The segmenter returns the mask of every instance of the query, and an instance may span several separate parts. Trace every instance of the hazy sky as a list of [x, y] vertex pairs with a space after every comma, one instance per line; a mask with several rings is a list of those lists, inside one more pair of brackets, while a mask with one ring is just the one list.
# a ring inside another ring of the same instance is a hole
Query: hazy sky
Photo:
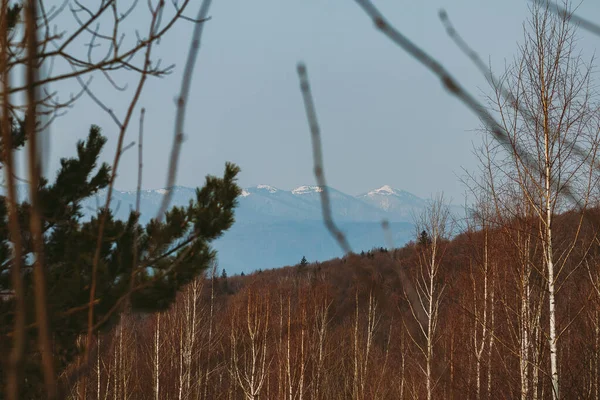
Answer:
[[[329, 185], [350, 194], [357, 194], [387, 184], [425, 197], [440, 190], [460, 203], [465, 189], [460, 180], [464, 169], [473, 170], [477, 165], [471, 150], [481, 139], [476, 118], [454, 98], [447, 94], [435, 77], [375, 29], [372, 23], [353, 0], [271, 0], [249, 1], [214, 0], [203, 38], [194, 78], [185, 129], [186, 139], [183, 149], [177, 184], [188, 186], [202, 185], [206, 173], [221, 174], [225, 161], [233, 161], [242, 168], [240, 185], [268, 184], [284, 189], [314, 183], [310, 138], [296, 73], [296, 63], [301, 59], [307, 64], [322, 130], [326, 173]], [[446, 35], [438, 16], [438, 9], [444, 8], [463, 37], [498, 71], [514, 56], [522, 36], [522, 24], [528, 13], [526, 0], [430, 0], [426, 1], [380, 0], [375, 3], [400, 30], [440, 61], [474, 94], [482, 98], [488, 90], [483, 78]], [[182, 21], [154, 51], [166, 63], [176, 63], [175, 73], [160, 80], [151, 80], [145, 87], [140, 104], [146, 108], [143, 187], [147, 188], [164, 187], [173, 133], [174, 99], [178, 92], [192, 28], [192, 23]], [[51, 172], [58, 168], [58, 156], [73, 155], [76, 140], [85, 136], [90, 124], [99, 124], [109, 139], [104, 158], [112, 162], [118, 130], [107, 114], [84, 96], [69, 112], [53, 124]], [[117, 93], [101, 76], [95, 76], [92, 86], [94, 92], [122, 116], [136, 83], [129, 74], [129, 90]], [[125, 152], [116, 187], [124, 189], [135, 188], [137, 176], [137, 149]], [[600, 39], [581, 31], [581, 47], [587, 55], [591, 55]], [[588, 0], [579, 8], [583, 16], [600, 16], [600, 3]], [[125, 143], [137, 140], [139, 112], [136, 113]], [[73, 83], [54, 86], [65, 97], [78, 86]], [[143, 23], [145, 15], [139, 14], [129, 24]], [[192, 16], [197, 12], [195, 1]]]

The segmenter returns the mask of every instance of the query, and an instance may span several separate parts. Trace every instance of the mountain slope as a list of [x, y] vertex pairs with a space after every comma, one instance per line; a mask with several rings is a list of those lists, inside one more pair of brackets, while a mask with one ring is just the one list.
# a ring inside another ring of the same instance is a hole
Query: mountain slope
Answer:
[[[312, 261], [320, 261], [343, 256], [342, 250], [327, 230], [322, 221], [312, 221], [240, 222], [236, 222], [232, 228], [221, 238], [215, 242], [214, 246], [218, 252], [219, 268], [224, 268], [229, 273], [247, 272], [259, 269], [268, 269], [297, 264], [303, 256]], [[377, 222], [342, 222], [337, 224], [347, 238], [353, 251], [357, 252], [369, 250], [375, 247], [389, 247], [385, 240], [381, 224]], [[389, 229], [392, 233], [394, 246], [403, 245], [415, 237], [413, 224], [404, 222], [390, 223]]]
[[420, 212], [427, 206], [426, 200], [420, 198], [406, 191], [392, 188], [388, 184], [381, 187], [360, 195], [357, 198], [382, 210], [394, 215], [396, 218], [407, 221], [412, 221], [413, 214]]

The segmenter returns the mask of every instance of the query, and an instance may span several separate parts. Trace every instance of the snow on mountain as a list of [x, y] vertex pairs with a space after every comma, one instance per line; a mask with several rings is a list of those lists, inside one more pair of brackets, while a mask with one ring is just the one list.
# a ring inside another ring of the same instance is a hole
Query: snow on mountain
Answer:
[[[339, 221], [380, 221], [388, 218], [387, 214], [383, 211], [354, 197], [339, 191], [331, 187], [327, 187], [327, 191], [330, 202], [333, 218]], [[304, 185], [294, 189], [290, 192], [296, 200], [297, 205], [303, 204], [305, 208], [313, 210], [312, 214], [315, 215], [311, 219], [322, 219], [321, 193], [324, 188], [319, 186], [311, 185]]]
[[[303, 185], [289, 191], [265, 184], [261, 184], [253, 187], [244, 188], [239, 199], [236, 214], [236, 221], [289, 221], [322, 220], [321, 197], [322, 187], [315, 185]], [[334, 219], [341, 221], [379, 221], [383, 219], [399, 222], [412, 222], [412, 211], [418, 211], [426, 205], [425, 200], [405, 191], [386, 185], [359, 196], [351, 196], [328, 186], [328, 192]], [[145, 189], [140, 192], [140, 201], [141, 223], [147, 222], [157, 214], [164, 196], [168, 191], [165, 187], [156, 189]], [[131, 210], [135, 210], [137, 191], [133, 190], [125, 191], [114, 189], [111, 207], [116, 217], [120, 219], [127, 219]], [[106, 202], [107, 189], [104, 189], [82, 202], [82, 211], [88, 216], [94, 215]], [[171, 206], [187, 206], [195, 196], [195, 189], [181, 186], [174, 186], [171, 198]], [[27, 200], [27, 185], [19, 185], [17, 188], [20, 201]]]
[[376, 189], [368, 193], [370, 195], [375, 195], [379, 194], [384, 195], [392, 195], [396, 193], [397, 191], [388, 185], [385, 185], [378, 189]]
[[311, 193], [319, 193], [323, 191], [323, 188], [319, 186], [308, 186], [304, 185], [306, 186], [301, 186], [294, 189], [291, 192], [296, 195], [299, 195]]
[[275, 193], [279, 191], [280, 190], [276, 188], [268, 185], [260, 184], [262, 185], [257, 185], [255, 188], [259, 190], [265, 190], [269, 192], [270, 193]]
[[[219, 252], [220, 266], [230, 272], [239, 272], [295, 264], [304, 256], [312, 260], [322, 260], [341, 255], [339, 247], [324, 226], [322, 218], [321, 195], [324, 188], [317, 185], [303, 185], [289, 191], [262, 184], [242, 189], [235, 212], [235, 225], [213, 244]], [[351, 196], [330, 187], [327, 188], [334, 220], [346, 235], [354, 251], [368, 250], [374, 247], [387, 246], [381, 227], [381, 220], [389, 220], [395, 246], [400, 246], [413, 238], [412, 216], [419, 213], [426, 205], [426, 201], [408, 192], [385, 185], [358, 196]], [[144, 224], [156, 216], [167, 189], [144, 189], [140, 193], [140, 221]], [[137, 191], [123, 191], [114, 189], [110, 206], [116, 218], [125, 220], [136, 206]], [[107, 190], [104, 189], [82, 202], [82, 210], [87, 218], [93, 216], [106, 202]], [[195, 197], [196, 189], [180, 186], [174, 186], [170, 206], [187, 206]], [[27, 200], [27, 185], [18, 185], [19, 200]]]
[[426, 200], [422, 199], [415, 195], [405, 191], [393, 188], [387, 184], [381, 187], [360, 195], [357, 198], [391, 214], [396, 218], [401, 220], [408, 221], [412, 219], [413, 214], [420, 212], [427, 204]]
[[293, 220], [312, 219], [316, 218], [316, 213], [312, 210], [305, 203], [299, 202], [291, 192], [283, 190], [267, 185], [259, 185], [243, 189], [242, 195], [239, 199], [236, 211], [236, 221], [244, 220], [253, 221], [258, 220], [262, 221], [267, 220]]
[[[152, 218], [156, 217], [164, 196], [168, 191], [165, 187], [158, 189], [146, 189], [140, 191], [140, 221], [145, 224]], [[135, 210], [136, 205], [137, 191], [133, 190], [129, 191], [121, 191], [114, 188], [111, 201], [111, 208], [118, 219], [127, 219], [131, 210]], [[171, 198], [170, 207], [177, 206], [187, 206], [190, 200], [195, 198], [195, 189], [181, 186], [174, 186]], [[107, 189], [102, 189], [95, 195], [87, 199], [82, 202], [82, 208], [85, 214], [89, 216], [96, 214], [97, 210], [106, 204]]]

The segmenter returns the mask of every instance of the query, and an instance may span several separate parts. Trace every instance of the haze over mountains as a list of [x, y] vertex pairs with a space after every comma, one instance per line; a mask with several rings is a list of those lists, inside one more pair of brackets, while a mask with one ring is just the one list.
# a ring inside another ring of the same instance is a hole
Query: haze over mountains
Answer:
[[[258, 185], [243, 189], [235, 215], [236, 223], [214, 245], [218, 252], [219, 268], [224, 268], [230, 274], [262, 269], [267, 269], [297, 264], [304, 255], [310, 261], [322, 261], [341, 256], [342, 252], [323, 224], [320, 197], [321, 188], [313, 185], [300, 186], [290, 191], [267, 185]], [[345, 234], [354, 252], [358, 252], [376, 247], [389, 247], [381, 223], [384, 219], [388, 221], [394, 246], [401, 246], [416, 236], [412, 218], [427, 206], [427, 201], [408, 192], [385, 185], [356, 197], [329, 187], [333, 218]], [[140, 210], [142, 224], [156, 216], [166, 189], [141, 190]], [[135, 207], [136, 191], [114, 190], [111, 208], [117, 218], [125, 219]], [[176, 186], [173, 190], [171, 206], [185, 206], [195, 195], [195, 188]], [[103, 190], [83, 203], [83, 210], [87, 217], [95, 214], [97, 209], [105, 204], [107, 190]], [[26, 187], [19, 187], [20, 199], [26, 199]], [[451, 207], [456, 215], [462, 211], [459, 207]]]

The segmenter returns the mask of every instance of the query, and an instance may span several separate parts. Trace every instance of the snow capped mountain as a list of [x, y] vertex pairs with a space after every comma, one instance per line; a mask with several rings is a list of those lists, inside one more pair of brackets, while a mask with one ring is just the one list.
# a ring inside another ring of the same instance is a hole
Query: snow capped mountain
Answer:
[[[140, 191], [140, 222], [145, 223], [156, 216], [158, 212], [164, 196], [168, 191], [165, 187], [158, 189], [145, 189]], [[112, 194], [111, 207], [116, 217], [120, 219], [127, 219], [131, 210], [135, 210], [136, 205], [137, 191], [133, 190], [127, 191], [123, 191], [114, 189]], [[177, 206], [187, 206], [190, 200], [195, 198], [195, 189], [181, 186], [175, 186], [172, 193], [170, 207]], [[107, 189], [102, 189], [95, 195], [87, 199], [82, 202], [82, 208], [85, 215], [94, 215], [100, 207], [104, 206], [106, 202]]]
[[291, 192], [283, 190], [267, 185], [257, 185], [257, 186], [246, 188], [242, 190], [242, 194], [239, 199], [236, 211], [236, 221], [250, 221], [263, 220], [288, 219], [297, 220], [295, 219], [311, 218], [313, 213], [303, 203], [299, 203], [295, 197]]
[[296, 195], [300, 195], [312, 193], [319, 193], [323, 191], [323, 188], [319, 186], [308, 186], [304, 185], [306, 186], [301, 186], [294, 189], [291, 192]]
[[368, 191], [368, 195], [374, 195], [378, 194], [385, 195], [392, 195], [396, 193], [398, 191], [387, 185], [385, 185], [381, 187], [381, 188], [373, 190], [369, 192]]
[[[327, 187], [327, 191], [330, 202], [333, 218], [340, 221], [380, 221], [389, 217], [384, 211], [364, 202], [357, 198], [339, 191], [331, 187]], [[295, 197], [297, 204], [303, 204], [307, 207], [313, 210], [314, 218], [322, 220], [321, 194], [324, 188], [320, 186], [310, 185], [304, 185], [293, 189], [290, 193]]]
[[427, 204], [426, 200], [420, 198], [406, 191], [393, 188], [387, 184], [381, 187], [360, 195], [356, 197], [363, 201], [389, 213], [403, 220], [410, 221], [413, 214], [421, 211]]
[[[311, 185], [300, 186], [290, 191], [283, 190], [266, 185], [259, 185], [254, 187], [245, 188], [239, 200], [239, 205], [235, 213], [241, 217], [235, 219], [240, 220], [305, 221], [322, 221], [321, 197], [322, 187]], [[354, 197], [338, 191], [332, 188], [327, 188], [331, 202], [333, 217], [341, 221], [379, 221], [387, 217], [385, 212]]]
[[[322, 187], [315, 185], [303, 185], [289, 191], [265, 184], [261, 184], [253, 187], [243, 188], [236, 213], [236, 221], [316, 221], [322, 219], [321, 198]], [[328, 186], [328, 190], [333, 218], [341, 222], [358, 221], [366, 221], [379, 222], [384, 219], [394, 222], [412, 222], [413, 213], [418, 212], [426, 205], [426, 201], [408, 192], [385, 185], [358, 196], [351, 196]], [[164, 196], [168, 191], [165, 187], [156, 189], [145, 189], [140, 192], [141, 223], [147, 222], [157, 214]], [[111, 207], [116, 217], [120, 219], [127, 219], [131, 210], [135, 210], [137, 193], [133, 190], [125, 191], [114, 189]], [[195, 196], [195, 189], [181, 186], [174, 186], [171, 198], [171, 206], [187, 206]], [[82, 211], [89, 216], [94, 215], [106, 202], [107, 188], [82, 202]], [[22, 202], [28, 197], [27, 185], [17, 185], [18, 196]]]
[[266, 191], [270, 193], [275, 193], [279, 191], [280, 190], [276, 188], [269, 185], [260, 184], [262, 185], [256, 185], [255, 189], [260, 190]]
[[[311, 260], [324, 260], [341, 255], [339, 247], [324, 226], [322, 218], [321, 197], [324, 187], [316, 185], [304, 185], [288, 191], [262, 184], [242, 189], [235, 212], [235, 225], [213, 244], [218, 251], [220, 266], [233, 273], [295, 264], [304, 256]], [[368, 250], [374, 247], [387, 246], [381, 227], [381, 220], [389, 220], [395, 246], [400, 246], [414, 238], [413, 215], [419, 213], [426, 205], [427, 201], [408, 192], [386, 185], [358, 196], [352, 196], [327, 186], [334, 221], [346, 235], [354, 251]], [[156, 216], [167, 189], [144, 189], [140, 193], [140, 221], [143, 225]], [[125, 220], [136, 206], [137, 190], [123, 191], [114, 189], [110, 206], [116, 218]], [[107, 190], [105, 189], [82, 202], [82, 211], [88, 219], [97, 213], [106, 202]], [[196, 195], [196, 189], [176, 185], [172, 190], [170, 206], [187, 206]], [[18, 185], [18, 195], [21, 202], [27, 198], [27, 185]]]

